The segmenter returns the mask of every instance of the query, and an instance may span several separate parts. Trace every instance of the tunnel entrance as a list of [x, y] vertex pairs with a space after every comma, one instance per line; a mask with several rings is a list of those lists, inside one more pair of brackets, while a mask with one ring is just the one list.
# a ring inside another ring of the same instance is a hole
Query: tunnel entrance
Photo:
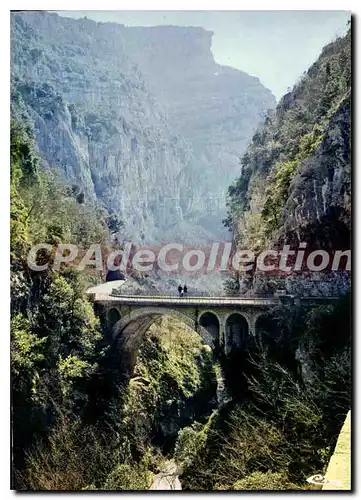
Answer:
[[226, 324], [226, 337], [229, 345], [232, 345], [236, 347], [241, 348], [244, 344], [248, 334], [249, 329], [247, 321], [245, 317], [237, 313], [235, 313], [230, 315], [227, 319]]
[[199, 325], [206, 329], [212, 338], [213, 346], [216, 350], [219, 348], [219, 342], [220, 326], [219, 321], [216, 315], [207, 311], [206, 313], [202, 314], [199, 320]]

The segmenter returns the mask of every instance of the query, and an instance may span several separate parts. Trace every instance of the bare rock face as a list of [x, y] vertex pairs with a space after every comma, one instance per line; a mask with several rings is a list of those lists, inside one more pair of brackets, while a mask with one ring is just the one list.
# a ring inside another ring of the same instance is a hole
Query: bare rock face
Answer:
[[[129, 45], [129, 52], [139, 65], [152, 91], [165, 112], [172, 129], [186, 139], [190, 146], [193, 154], [189, 160], [186, 173], [191, 181], [200, 183], [200, 192], [205, 199], [208, 194], [218, 197], [216, 203], [224, 197], [226, 189], [239, 172], [239, 153], [245, 149], [251, 133], [263, 118], [264, 111], [275, 105], [275, 100], [271, 92], [263, 87], [258, 79], [238, 70], [215, 63], [211, 51], [213, 33], [200, 28], [187, 28], [166, 26], [153, 28], [133, 28], [130, 34], [136, 47]], [[144, 41], [144, 48], [140, 51], [136, 42], [140, 39]]]
[[[321, 54], [290, 92], [281, 99], [276, 108], [269, 113], [263, 125], [258, 129], [242, 159], [242, 174], [229, 188], [230, 199], [228, 217], [225, 222], [235, 234], [235, 242], [241, 248], [253, 249], [257, 254], [268, 248], [281, 250], [286, 243], [295, 251], [303, 244], [307, 255], [315, 251], [322, 251], [321, 255], [329, 258], [320, 275], [308, 265], [306, 257], [301, 269], [290, 269], [291, 277], [287, 277], [281, 272], [276, 276], [265, 275], [258, 269], [242, 279], [243, 287], [259, 292], [268, 293], [281, 288], [292, 294], [308, 296], [344, 296], [350, 288], [350, 266], [348, 261], [332, 266], [337, 251], [350, 255], [351, 237], [351, 33], [350, 29], [344, 37], [338, 38], [324, 47]], [[233, 289], [239, 288], [236, 277]]]
[[351, 154], [350, 143], [351, 137], [350, 122], [350, 102], [348, 96], [339, 106], [326, 129], [323, 140], [313, 155], [301, 165], [290, 187], [290, 194], [284, 209], [287, 214], [285, 221], [285, 232], [297, 231], [301, 238], [306, 238], [313, 245], [326, 245], [332, 248], [348, 248], [349, 242], [349, 229], [351, 225]]
[[194, 240], [208, 241], [221, 233], [225, 194], [228, 184], [239, 168], [238, 160], [264, 111], [275, 104], [274, 96], [254, 78], [240, 71], [216, 65], [211, 52], [212, 33], [199, 28], [161, 27], [151, 28], [128, 28], [118, 24], [70, 19], [46, 12], [19, 12], [11, 15], [12, 111], [14, 118], [30, 120], [34, 127], [37, 146], [46, 167], [59, 170], [68, 183], [78, 185], [89, 200], [95, 200], [124, 221], [124, 236], [138, 242], [160, 241], [166, 233], [168, 238], [182, 237], [183, 227], [194, 227]]

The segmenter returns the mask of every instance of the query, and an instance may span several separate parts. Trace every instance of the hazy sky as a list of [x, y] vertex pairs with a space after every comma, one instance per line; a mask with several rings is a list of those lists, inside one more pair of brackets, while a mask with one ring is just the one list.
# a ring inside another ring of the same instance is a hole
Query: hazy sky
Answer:
[[271, 89], [278, 99], [287, 91], [318, 56], [323, 46], [336, 36], [344, 34], [349, 16], [347, 11], [63, 11], [58, 14], [70, 17], [86, 17], [99, 21], [118, 22], [127, 26], [147, 26], [164, 25], [201, 26], [214, 32], [212, 51], [217, 62], [223, 65], [233, 66], [259, 78], [264, 85]]

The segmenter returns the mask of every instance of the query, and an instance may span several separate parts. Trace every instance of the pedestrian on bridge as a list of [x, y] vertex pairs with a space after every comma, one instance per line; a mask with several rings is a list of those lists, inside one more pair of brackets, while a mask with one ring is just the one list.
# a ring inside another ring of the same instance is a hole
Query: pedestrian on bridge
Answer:
[[180, 284], [178, 287], [179, 297], [183, 297], [183, 288]]
[[183, 288], [184, 294], [187, 294], [188, 288], [187, 290], [187, 285], [185, 284]]

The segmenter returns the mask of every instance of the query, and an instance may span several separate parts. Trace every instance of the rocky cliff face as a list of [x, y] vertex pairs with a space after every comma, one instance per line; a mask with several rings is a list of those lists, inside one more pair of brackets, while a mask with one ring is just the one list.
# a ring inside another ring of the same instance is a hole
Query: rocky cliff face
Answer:
[[19, 118], [27, 118], [34, 126], [37, 145], [45, 165], [59, 170], [69, 183], [78, 185], [89, 199], [96, 200], [124, 221], [124, 236], [140, 243], [185, 236], [188, 241], [208, 241], [219, 235], [226, 187], [237, 170], [238, 158], [265, 109], [274, 105], [274, 97], [257, 80], [239, 71], [221, 67], [214, 62], [210, 49], [212, 34], [200, 28], [161, 27], [157, 28], [127, 28], [118, 24], [94, 22], [86, 19], [75, 20], [44, 12], [24, 12], [11, 15], [12, 113]]
[[[137, 62], [150, 85], [152, 91], [165, 112], [171, 127], [189, 142], [193, 154], [186, 168], [186, 175], [194, 182], [200, 182], [202, 195], [216, 195], [224, 204], [225, 186], [232, 181], [238, 170], [240, 153], [247, 145], [250, 132], [262, 118], [262, 113], [275, 104], [272, 94], [260, 84], [258, 79], [238, 70], [216, 64], [211, 54], [212, 33], [200, 28], [158, 27], [156, 28], [136, 28], [130, 33], [134, 44], [127, 45], [127, 50]], [[144, 48], [139, 52], [139, 39], [144, 43]]]
[[285, 232], [291, 239], [291, 234], [296, 232], [300, 241], [306, 239], [313, 245], [321, 245], [330, 249], [339, 248], [346, 248], [350, 245], [351, 209], [351, 158], [350, 143], [351, 137], [350, 122], [350, 94], [347, 94], [332, 116], [325, 130], [322, 141], [314, 153], [309, 159], [302, 163], [290, 186], [290, 193], [284, 209], [287, 214], [284, 224]]
[[[264, 123], [255, 134], [242, 160], [242, 174], [229, 189], [230, 208], [227, 221], [229, 227], [234, 233], [235, 243], [241, 247], [251, 249], [257, 252], [269, 248], [282, 248], [286, 242], [296, 249], [301, 242], [305, 242], [309, 252], [319, 249], [330, 251], [350, 249], [351, 211], [351, 31], [344, 37], [336, 40], [324, 48], [319, 58], [302, 77], [293, 90], [283, 97], [275, 110], [268, 113]], [[339, 295], [346, 292], [350, 283], [344, 272], [328, 275], [312, 272], [296, 280], [283, 278], [279, 281], [293, 293], [317, 295]], [[256, 289], [256, 282], [263, 283], [262, 276], [255, 274], [250, 283]]]

